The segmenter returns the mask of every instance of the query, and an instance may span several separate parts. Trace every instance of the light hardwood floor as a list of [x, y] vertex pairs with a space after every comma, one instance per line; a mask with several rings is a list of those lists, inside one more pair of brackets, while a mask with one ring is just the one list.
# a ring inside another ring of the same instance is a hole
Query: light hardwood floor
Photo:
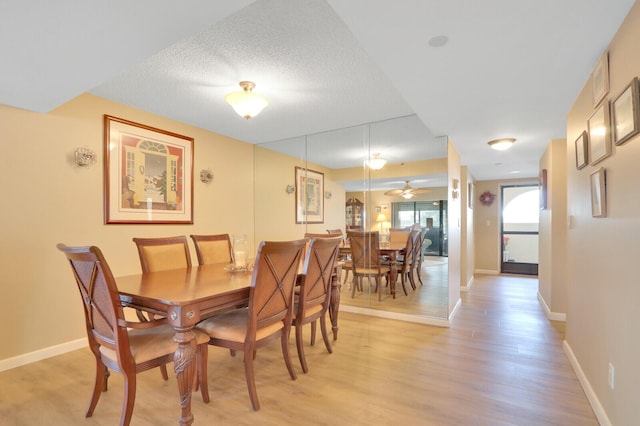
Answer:
[[[262, 409], [257, 413], [252, 411], [245, 384], [241, 352], [233, 359], [226, 350], [210, 347], [209, 378], [211, 403], [204, 405], [198, 392], [193, 395], [194, 424], [239, 425], [566, 425], [598, 425], [596, 419], [561, 347], [564, 330], [563, 323], [548, 322], [536, 299], [537, 280], [518, 276], [480, 276], [469, 292], [464, 294], [462, 306], [451, 327], [443, 328], [345, 313], [341, 313], [339, 339], [334, 344], [334, 354], [328, 354], [321, 341], [306, 351], [310, 372], [303, 375], [296, 357], [297, 381], [290, 380], [280, 354], [279, 342], [259, 351], [256, 360], [256, 382]], [[84, 413], [92, 386], [93, 362], [89, 350], [80, 350], [0, 373], [0, 423], [10, 425], [116, 425], [119, 419], [122, 397], [122, 380], [120, 374], [112, 373], [109, 391], [103, 394], [92, 418], [84, 419]], [[138, 375], [138, 389], [132, 425], [175, 425], [179, 414], [177, 386], [174, 377], [164, 383], [156, 369]], [[290, 348], [295, 357], [295, 344], [292, 338]]]

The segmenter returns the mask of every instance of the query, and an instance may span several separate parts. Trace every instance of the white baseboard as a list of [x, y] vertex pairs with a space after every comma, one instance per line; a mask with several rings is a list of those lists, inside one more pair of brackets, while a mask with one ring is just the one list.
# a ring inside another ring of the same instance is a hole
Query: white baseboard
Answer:
[[537, 293], [538, 299], [543, 308], [548, 319], [552, 320], [553, 321], [559, 321], [566, 322], [566, 315], [567, 314], [563, 313], [552, 312], [544, 299], [539, 292]]
[[87, 337], [50, 347], [41, 349], [30, 353], [24, 354], [11, 358], [0, 360], [0, 372], [46, 359], [88, 346]]
[[430, 325], [442, 327], [450, 327], [450, 321], [426, 316], [384, 311], [341, 304], [339, 310], [343, 312], [347, 312], [383, 318]]
[[448, 319], [449, 321], [450, 324], [451, 322], [457, 313], [459, 309], [461, 306], [461, 298], [458, 298], [454, 307], [450, 314]]
[[466, 285], [460, 287], [460, 291], [463, 292], [468, 292], [472, 286], [474, 281], [474, 276], [472, 276]]
[[563, 343], [563, 349], [578, 378], [581, 385], [595, 414], [598, 421], [601, 426], [612, 426], [612, 425], [603, 407], [585, 375], [569, 344], [568, 344], [566, 340]]
[[495, 270], [490, 270], [477, 269], [476, 268], [475, 273], [481, 274], [494, 275], [499, 275], [499, 271]]

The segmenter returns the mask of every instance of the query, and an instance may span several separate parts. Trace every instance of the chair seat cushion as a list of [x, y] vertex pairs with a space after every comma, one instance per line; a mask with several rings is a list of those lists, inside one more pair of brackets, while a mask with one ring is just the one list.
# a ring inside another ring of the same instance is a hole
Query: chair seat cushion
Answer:
[[389, 266], [380, 266], [380, 268], [357, 268], [357, 274], [362, 275], [372, 275], [385, 274], [391, 271]]
[[[140, 364], [159, 357], [169, 354], [174, 353], [178, 345], [173, 339], [175, 335], [175, 330], [170, 324], [164, 324], [157, 327], [146, 329], [132, 329], [128, 330], [131, 353], [136, 364]], [[100, 350], [102, 355], [114, 361], [117, 361], [116, 351], [101, 345]], [[209, 342], [209, 336], [205, 333], [194, 329], [195, 336], [197, 345]]]
[[[220, 314], [202, 321], [196, 325], [196, 329], [207, 333], [210, 337], [239, 343], [244, 342], [247, 333], [248, 309], [238, 309]], [[256, 340], [259, 340], [274, 333], [278, 330], [284, 327], [282, 320], [259, 329], [256, 331]]]

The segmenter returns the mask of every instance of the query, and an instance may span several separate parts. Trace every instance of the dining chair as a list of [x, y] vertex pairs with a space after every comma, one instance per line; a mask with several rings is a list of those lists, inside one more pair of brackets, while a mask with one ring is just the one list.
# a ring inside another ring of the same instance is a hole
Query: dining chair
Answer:
[[[349, 271], [353, 271], [352, 263], [351, 261], [351, 257], [349, 254], [345, 254], [339, 253], [338, 258], [342, 263], [341, 269], [346, 272], [345, 273], [344, 279], [343, 283], [347, 284], [349, 273]], [[344, 238], [342, 242], [341, 241], [340, 247], [345, 247], [345, 242], [344, 235], [341, 229], [327, 229], [327, 233], [330, 235], [338, 235]]]
[[414, 252], [413, 261], [414, 263], [412, 267], [416, 271], [417, 277], [421, 285], [423, 285], [422, 276], [421, 278], [422, 265], [424, 258], [424, 253], [423, 246], [425, 242], [426, 233], [426, 229], [420, 231], [415, 245], [414, 246]]
[[299, 359], [304, 373], [309, 372], [304, 352], [304, 345], [302, 331], [304, 325], [311, 324], [311, 346], [315, 345], [316, 321], [320, 321], [321, 332], [327, 352], [332, 353], [332, 348], [328, 336], [326, 326], [326, 316], [331, 299], [331, 289], [335, 263], [339, 250], [339, 246], [342, 240], [341, 236], [333, 237], [323, 234], [317, 237], [312, 237], [308, 245], [304, 258], [303, 274], [300, 282], [298, 298], [294, 304], [294, 318], [293, 323], [296, 334], [296, 345]]
[[293, 306], [293, 290], [297, 279], [300, 260], [307, 240], [301, 239], [293, 241], [261, 242], [256, 257], [250, 288], [248, 308], [238, 309], [222, 313], [201, 322], [197, 325], [198, 330], [206, 332], [210, 337], [209, 344], [226, 348], [243, 351], [246, 381], [252, 406], [255, 411], [260, 409], [255, 382], [254, 361], [257, 349], [280, 337], [284, 361], [290, 376], [294, 381], [297, 377], [291, 362], [288, 346], [288, 341], [292, 324]]
[[233, 263], [234, 259], [231, 241], [229, 234], [201, 235], [192, 235], [190, 236], [194, 243], [195, 248], [199, 265], [222, 263]]
[[398, 269], [398, 275], [400, 276], [402, 288], [405, 294], [408, 295], [405, 284], [408, 280], [413, 290], [417, 289], [415, 283], [413, 276], [413, 269], [417, 265], [414, 260], [415, 258], [416, 252], [415, 248], [418, 243], [420, 232], [415, 230], [409, 232], [406, 238], [405, 246], [403, 251], [404, 255], [399, 259], [397, 259]]
[[[183, 236], [175, 236], [173, 237], [145, 238], [133, 238], [134, 243], [136, 244], [139, 256], [142, 272], [152, 272], [189, 267], [191, 264], [190, 254], [187, 239]], [[136, 309], [136, 315], [140, 321], [152, 320], [156, 317], [153, 314]], [[168, 377], [166, 366], [162, 365], [160, 369], [163, 378], [167, 381]]]
[[[136, 374], [172, 362], [178, 343], [174, 341], [175, 331], [165, 318], [143, 322], [131, 322], [126, 320], [114, 277], [100, 249], [94, 246], [88, 247], [71, 247], [58, 243], [57, 248], [65, 254], [73, 272], [83, 302], [86, 328], [89, 346], [96, 360], [95, 384], [85, 417], [91, 417], [102, 393], [107, 391], [109, 369], [121, 373], [124, 378], [124, 397], [120, 425], [129, 425], [133, 412], [136, 390]], [[199, 384], [204, 402], [209, 402], [207, 375], [207, 344], [210, 337], [205, 333], [195, 330], [197, 373], [193, 385]]]
[[354, 284], [352, 287], [352, 298], [355, 297], [355, 292], [359, 281], [361, 288], [362, 279], [365, 275], [369, 278], [373, 276], [376, 282], [376, 290], [378, 293], [378, 299], [381, 300], [382, 296], [381, 277], [385, 277], [389, 280], [390, 269], [390, 265], [383, 265], [380, 253], [379, 245], [380, 243], [378, 231], [368, 231], [358, 232], [348, 231], [347, 236], [351, 249], [354, 279]]
[[132, 238], [137, 247], [141, 265], [142, 272], [152, 272], [189, 267], [191, 266], [191, 261], [189, 248], [187, 240], [185, 236], [176, 236], [172, 237], [148, 238]]

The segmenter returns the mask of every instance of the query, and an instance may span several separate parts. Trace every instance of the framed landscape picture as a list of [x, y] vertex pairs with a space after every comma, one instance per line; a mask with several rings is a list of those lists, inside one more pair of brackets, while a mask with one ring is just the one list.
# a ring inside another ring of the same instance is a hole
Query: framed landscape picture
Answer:
[[193, 151], [194, 139], [123, 119], [104, 115], [104, 196], [105, 224], [173, 224], [178, 223], [193, 224]]

